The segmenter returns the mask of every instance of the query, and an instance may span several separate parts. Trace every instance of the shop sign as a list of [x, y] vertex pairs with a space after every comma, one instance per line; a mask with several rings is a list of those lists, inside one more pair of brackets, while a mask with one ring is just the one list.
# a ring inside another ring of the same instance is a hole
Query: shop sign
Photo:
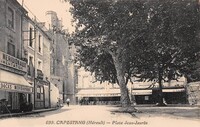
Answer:
[[0, 64], [13, 68], [21, 71], [26, 72], [27, 71], [27, 67], [26, 64], [27, 66], [26, 62], [23, 61], [17, 58], [5, 53], [0, 51]]
[[8, 90], [12, 91], [21, 92], [25, 92], [32, 93], [32, 88], [30, 87], [19, 85], [12, 84], [10, 83], [0, 82], [0, 90], [6, 90], [10, 91]]

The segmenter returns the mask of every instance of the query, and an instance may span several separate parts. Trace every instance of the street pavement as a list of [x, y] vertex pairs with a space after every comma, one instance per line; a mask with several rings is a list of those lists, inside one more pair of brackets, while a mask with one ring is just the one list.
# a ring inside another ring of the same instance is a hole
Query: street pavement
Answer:
[[135, 113], [133, 114], [116, 112], [120, 109], [116, 106], [100, 106], [86, 105], [82, 106], [76, 105], [70, 105], [69, 107], [65, 106], [62, 108], [57, 110], [46, 112], [16, 117], [0, 119], [0, 127], [92, 127], [96, 126], [101, 127], [129, 127], [136, 127], [134, 126], [143, 127], [178, 127], [176, 126], [185, 127], [200, 127], [200, 107], [147, 107], [149, 106], [135, 107], [142, 113]]

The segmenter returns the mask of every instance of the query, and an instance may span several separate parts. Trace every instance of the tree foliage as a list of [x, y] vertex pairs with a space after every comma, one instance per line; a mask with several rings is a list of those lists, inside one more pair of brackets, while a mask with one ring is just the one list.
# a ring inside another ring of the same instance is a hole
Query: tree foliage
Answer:
[[[76, 32], [74, 38], [75, 45], [78, 46], [77, 53], [77, 61], [79, 61], [81, 66], [85, 67], [85, 69], [94, 73], [97, 80], [110, 82], [119, 84], [122, 96], [121, 101], [129, 100], [126, 87], [129, 79], [133, 76], [137, 76], [142, 81], [146, 80], [158, 82], [161, 89], [162, 85], [162, 81], [168, 81], [176, 79], [181, 76], [188, 76], [195, 68], [196, 61], [198, 60], [199, 44], [198, 45], [199, 14], [198, 4], [196, 0], [118, 0], [106, 0], [102, 1], [90, 0], [69, 0], [70, 4], [72, 5], [71, 12], [73, 14], [74, 20], [77, 24]], [[124, 101], [127, 105], [129, 101]]]
[[200, 50], [199, 45], [199, 40], [198, 36], [199, 30], [199, 12], [198, 8], [197, 3], [191, 0], [180, 1], [178, 0], [155, 0], [148, 3], [148, 34], [146, 38], [146, 46], [143, 51], [144, 58], [140, 58], [142, 59], [141, 66], [138, 66], [141, 74], [142, 72], [141, 78], [145, 80], [146, 79], [153, 80], [158, 79], [158, 69], [162, 70], [162, 80], [167, 81], [176, 79], [181, 76], [186, 76], [192, 73], [191, 71], [195, 69], [196, 62], [199, 58], [198, 54]]
[[125, 1], [106, 0], [108, 1], [83, 0], [78, 1], [70, 0], [71, 4], [73, 5], [73, 9], [71, 11], [75, 18], [77, 22], [78, 29], [82, 28], [81, 32], [77, 30], [76, 38], [78, 36], [78, 40], [76, 44], [80, 47], [78, 51], [80, 64], [85, 67], [88, 71], [94, 72], [98, 80], [105, 81], [109, 81], [113, 83], [118, 82], [117, 79], [115, 66], [112, 58], [112, 54], [119, 58], [123, 64], [123, 69], [128, 81], [131, 75], [134, 70], [133, 66], [134, 62], [132, 62], [135, 56], [133, 51], [138, 49], [134, 46], [134, 42], [141, 41], [142, 35], [145, 31], [145, 21], [147, 18], [143, 4], [137, 1], [131, 0]]

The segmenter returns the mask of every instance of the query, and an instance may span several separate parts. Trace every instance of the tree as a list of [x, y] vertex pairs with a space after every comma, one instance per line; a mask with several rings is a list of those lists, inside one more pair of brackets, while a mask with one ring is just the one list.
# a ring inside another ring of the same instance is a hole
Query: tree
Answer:
[[130, 107], [130, 101], [127, 86], [128, 81], [130, 80], [133, 73], [135, 71], [134, 66], [135, 63], [133, 62], [139, 54], [137, 45], [138, 45], [140, 41], [143, 41], [142, 37], [146, 30], [146, 26], [147, 14], [145, 11], [143, 3], [139, 1], [135, 0], [126, 0], [125, 2], [122, 0], [107, 0], [103, 1], [89, 0], [69, 0], [72, 6], [71, 12], [77, 24], [76, 39], [75, 45], [79, 47], [77, 51], [78, 56], [77, 59], [80, 63], [81, 66], [85, 67], [85, 69], [95, 73], [96, 79], [102, 81], [108, 81], [112, 83], [118, 83], [120, 88], [121, 96], [121, 101], [122, 107]]
[[199, 11], [197, 2], [193, 0], [181, 0], [183, 1], [177, 0], [155, 0], [147, 2], [148, 14], [148, 34], [144, 43], [147, 47], [143, 47], [142, 57], [140, 57], [142, 63], [138, 64], [138, 70], [139, 76], [141, 80], [146, 80], [155, 81], [159, 83], [159, 94], [160, 98], [159, 101], [159, 105], [163, 105], [162, 82], [170, 82], [170, 80], [177, 80], [181, 76], [189, 77], [192, 73], [192, 71], [196, 69], [196, 64], [198, 60], [199, 56], [198, 54], [200, 50], [198, 35], [199, 31]]
[[197, 35], [199, 26], [199, 18], [197, 2], [193, 0], [150, 0], [146, 1], [136, 0], [107, 0], [103, 1], [89, 0], [68, 0], [72, 4], [71, 13], [73, 14], [74, 20], [77, 24], [76, 32], [74, 38], [75, 45], [79, 47], [77, 50], [77, 60], [85, 69], [94, 73], [97, 80], [104, 81], [108, 81], [112, 83], [118, 83], [121, 94], [121, 102], [123, 107], [130, 107], [130, 100], [128, 94], [127, 84], [133, 75], [137, 77], [142, 81], [154, 81], [159, 83], [159, 93], [160, 97], [159, 101], [160, 105], [163, 105], [162, 82], [165, 81], [175, 80], [182, 76], [188, 76], [195, 67], [198, 56], [199, 48]]

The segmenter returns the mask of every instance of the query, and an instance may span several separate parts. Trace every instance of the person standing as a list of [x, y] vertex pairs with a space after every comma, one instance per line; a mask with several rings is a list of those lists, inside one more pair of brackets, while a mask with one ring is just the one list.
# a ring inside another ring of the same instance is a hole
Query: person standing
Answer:
[[68, 106], [69, 106], [70, 100], [68, 97], [66, 101]]

